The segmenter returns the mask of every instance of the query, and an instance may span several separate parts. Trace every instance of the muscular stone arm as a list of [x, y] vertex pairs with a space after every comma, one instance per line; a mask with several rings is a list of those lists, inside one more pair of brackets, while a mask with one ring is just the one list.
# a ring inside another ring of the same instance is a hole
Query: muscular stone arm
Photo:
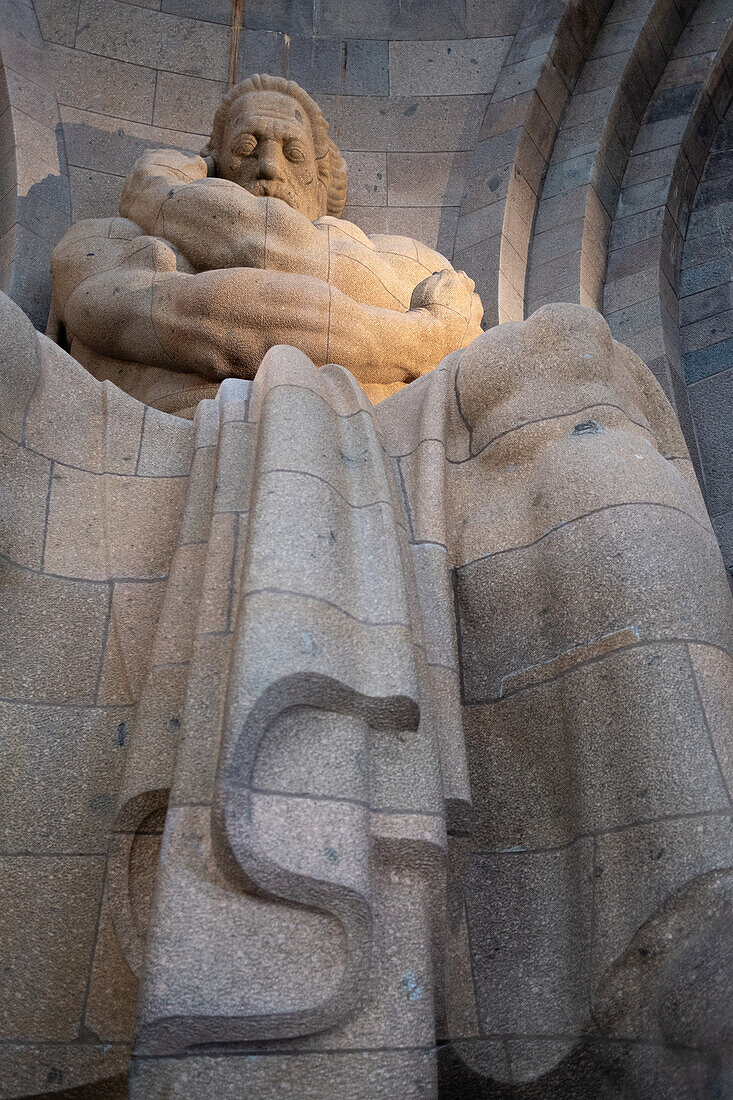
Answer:
[[206, 177], [206, 163], [201, 157], [188, 157], [174, 151], [161, 150], [147, 153], [137, 161], [123, 191], [119, 210], [148, 234], [168, 239], [200, 271], [246, 266], [320, 278], [361, 303], [406, 312], [414, 287], [437, 270], [452, 270], [446, 258], [404, 237], [380, 237], [372, 241], [357, 227], [340, 219], [324, 218], [314, 223], [279, 199], [254, 196], [231, 181]]
[[303, 350], [317, 365], [338, 361], [363, 381], [386, 383], [407, 381], [433, 368], [446, 354], [471, 340], [478, 319], [468, 322], [454, 304], [465, 296], [466, 287], [454, 272], [444, 272], [427, 280], [406, 314], [359, 303], [321, 280], [287, 273], [240, 268], [191, 274], [179, 271], [177, 252], [162, 240], [145, 236], [111, 238], [107, 235], [85, 235], [81, 222], [74, 236], [58, 245], [53, 262], [60, 312], [69, 331], [102, 355], [173, 369], [196, 372], [216, 380], [229, 376], [253, 377], [266, 350], [277, 344], [291, 344]]

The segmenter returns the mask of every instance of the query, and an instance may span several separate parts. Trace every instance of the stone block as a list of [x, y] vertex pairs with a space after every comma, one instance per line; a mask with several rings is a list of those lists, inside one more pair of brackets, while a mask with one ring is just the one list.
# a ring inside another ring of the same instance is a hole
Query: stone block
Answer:
[[[43, 1095], [52, 1096], [68, 1082], [92, 1093], [94, 1100], [127, 1100], [127, 1072], [130, 1054], [128, 1045], [111, 1045], [107, 1043], [82, 1043], [71, 1041], [47, 1043], [0, 1043], [0, 1051], [3, 1061], [4, 1078], [0, 1094], [4, 1100], [14, 1097]], [[49, 1093], [48, 1088], [59, 1087]]]
[[625, 70], [628, 60], [627, 56], [623, 51], [589, 59], [585, 64], [576, 84], [575, 92], [579, 95], [605, 88], [617, 87]]
[[420, 42], [391, 41], [389, 48], [389, 72], [390, 94], [408, 96], [425, 95], [479, 94], [492, 92], [511, 41], [508, 36], [464, 40]]
[[317, 37], [286, 34], [279, 27], [278, 31], [248, 30], [243, 33], [238, 61], [238, 78], [243, 79], [254, 71], [278, 73], [296, 81], [313, 95], [386, 95], [389, 90], [387, 42], [353, 39], [342, 40], [341, 36]]
[[462, 215], [459, 219], [455, 242], [456, 251], [459, 252], [500, 235], [504, 224], [505, 205], [500, 195], [496, 201], [489, 205]]
[[[6, 564], [0, 600], [2, 615], [2, 644], [7, 655], [0, 677], [0, 695], [10, 699], [34, 699], [41, 702], [90, 704], [94, 702], [108, 616], [109, 594], [107, 585], [69, 580], [32, 573]], [[20, 631], [10, 632], [10, 623], [20, 624]]]
[[[316, 35], [333, 35], [339, 37], [397, 40], [440, 40], [466, 37], [466, 21], [464, 5], [457, 8], [444, 0], [375, 0], [367, 6], [357, 0], [325, 0], [319, 6], [313, 18], [313, 30]], [[256, 0], [261, 7], [272, 11], [271, 21], [277, 16], [270, 0]], [[301, 6], [310, 11], [310, 0], [296, 0]], [[281, 19], [275, 28], [288, 30]], [[249, 18], [248, 25], [254, 25]]]
[[36, 11], [40, 31], [44, 41], [51, 43], [60, 43], [73, 48], [76, 33], [80, 0], [38, 0]]
[[668, 146], [651, 152], [630, 157], [624, 179], [624, 191], [629, 187], [664, 178], [670, 180], [676, 162], [678, 150], [677, 146]]
[[538, 22], [533, 22], [528, 25], [522, 25], [514, 36], [511, 47], [506, 57], [506, 63], [511, 64], [547, 53], [553, 41], [553, 21], [549, 19]]
[[641, 241], [649, 241], [661, 235], [664, 216], [664, 207], [651, 207], [627, 217], [615, 219], [611, 228], [610, 251], [628, 246]]
[[374, 1095], [399, 1096], [405, 1100], [420, 1100], [434, 1093], [437, 1087], [436, 1051], [383, 1051], [362, 1051], [345, 1054], [331, 1051], [314, 1053], [307, 1056], [308, 1074], [304, 1076], [300, 1059], [284, 1054], [256, 1054], [236, 1055], [225, 1058], [201, 1056], [188, 1057], [180, 1061], [141, 1059], [134, 1063], [131, 1076], [130, 1097], [134, 1100], [185, 1100], [195, 1095], [215, 1095], [225, 1100], [236, 1100], [244, 1090], [254, 1090], [258, 1096], [271, 1092], [284, 1100], [319, 1100], [328, 1095], [336, 1096], [346, 1086], [356, 1100]]
[[109, 217], [116, 216], [120, 197], [124, 183], [124, 177], [71, 166], [69, 170], [69, 180], [72, 203], [72, 220], [77, 221], [88, 218]]
[[[683, 355], [695, 351], [706, 348], [723, 340], [733, 338], [733, 309], [691, 324], [681, 327], [681, 348]], [[710, 240], [714, 246], [714, 252], [718, 254], [723, 246], [721, 241], [712, 236], [701, 239], [705, 241]], [[692, 240], [687, 243], [686, 250], [690, 250], [691, 246], [699, 242]]]
[[731, 574], [733, 574], [733, 512], [727, 512], [712, 518], [712, 523], [720, 545], [726, 567]]
[[542, 70], [544, 61], [544, 57], [533, 57], [526, 60], [504, 66], [496, 83], [492, 97], [492, 101], [499, 101], [513, 98], [536, 89]]
[[729, 510], [733, 505], [733, 479], [731, 475], [731, 456], [733, 452], [732, 426], [729, 411], [733, 397], [733, 369], [728, 369], [691, 385], [688, 390], [691, 412], [695, 423], [701, 458], [705, 471], [708, 507], [713, 515]]
[[230, 0], [207, 0], [203, 3], [198, 0], [163, 0], [159, 3], [144, 6], [160, 7], [162, 11], [181, 16], [189, 17], [200, 20], [223, 24], [228, 27], [232, 20], [232, 10]]
[[0, 554], [18, 564], [39, 571], [42, 566], [46, 519], [46, 503], [50, 481], [51, 464], [48, 460], [17, 444], [4, 436], [0, 436], [0, 464], [7, 478], [0, 521]]
[[120, 475], [96, 475], [57, 464], [54, 469], [48, 512], [48, 527], [44, 559], [46, 570], [63, 576], [99, 580], [109, 578], [152, 580], [167, 575], [185, 498], [186, 478], [127, 477]]
[[453, 246], [459, 215], [459, 207], [436, 206], [432, 207], [399, 207], [395, 206], [381, 207], [351, 207], [347, 206], [344, 211], [344, 217], [358, 225], [367, 235], [388, 233], [407, 236], [418, 240], [450, 258], [453, 252]]
[[576, 219], [579, 211], [583, 209], [587, 195], [587, 186], [582, 186], [574, 190], [562, 192], [557, 195], [542, 201], [538, 207], [534, 228], [536, 233], [542, 233], [550, 229], [567, 223]]
[[39, 179], [50, 172], [64, 174], [66, 170], [64, 151], [55, 128], [20, 111], [15, 111], [13, 117], [13, 134], [19, 161], [41, 162], [41, 169]]
[[81, 0], [75, 45], [77, 49], [155, 69], [162, 69], [221, 80], [227, 77], [229, 42], [228, 28], [214, 23], [117, 3], [112, 0]]
[[686, 380], [689, 385], [728, 369], [733, 361], [733, 339], [724, 339], [707, 347], [687, 353], [684, 357], [684, 371]]
[[679, 308], [679, 318], [681, 326], [686, 326], [697, 322], [726, 312], [733, 308], [733, 284], [725, 283], [695, 294], [690, 294], [680, 299]]
[[640, 126], [634, 150], [636, 154], [640, 154], [671, 145], [679, 145], [682, 139], [687, 122], [687, 116], [676, 116], [671, 118], [667, 118], [654, 122], [645, 122]]
[[36, 83], [22, 75], [7, 68], [5, 74], [7, 85], [7, 99], [2, 92], [4, 100], [18, 111], [30, 116], [41, 124], [50, 128], [54, 127], [58, 121], [58, 112], [56, 98], [53, 92], [41, 87]]
[[473, 149], [481, 124], [485, 105], [485, 97], [460, 95], [421, 97], [382, 97], [364, 96], [340, 97], [322, 95], [319, 102], [331, 126], [332, 137], [343, 147], [369, 151], [440, 152]]
[[155, 98], [155, 112], [152, 118], [154, 126], [182, 131], [191, 131], [203, 134], [210, 133], [216, 109], [227, 89], [226, 82], [164, 71], [159, 71], [157, 75], [157, 88]]
[[99, 688], [99, 704], [107, 706], [118, 704], [132, 704], [138, 700], [148, 665], [156, 627], [165, 592], [166, 581], [143, 584], [116, 582], [113, 587], [110, 621]]
[[[388, 153], [387, 158], [387, 168], [389, 175], [389, 204], [402, 207], [417, 206], [459, 206], [463, 198], [471, 155], [467, 152], [451, 153]], [[350, 182], [349, 201], [353, 203], [351, 186]], [[355, 154], [346, 154], [347, 158]]]
[[189, 474], [192, 458], [193, 444], [189, 424], [182, 425], [179, 417], [172, 416], [151, 407], [147, 407], [144, 415], [141, 441], [134, 474], [142, 478], [185, 477]]
[[669, 189], [669, 180], [666, 176], [630, 186], [626, 184], [620, 194], [618, 205], [618, 214], [620, 218], [629, 217], [642, 211], [664, 206]]
[[[347, 203], [352, 206], [385, 206], [388, 200], [387, 191], [387, 154], [378, 152], [343, 151], [343, 155], [348, 167], [348, 186]], [[397, 205], [411, 205], [401, 201]], [[421, 202], [416, 205], [431, 205]]]
[[728, 866], [733, 837], [729, 815], [722, 813], [651, 822], [598, 837], [595, 876], [595, 930], [593, 954], [593, 985], [597, 985], [605, 970], [625, 949], [637, 931], [676, 890], [707, 871]]
[[568, 103], [566, 113], [563, 120], [563, 128], [571, 127], [585, 123], [592, 120], [608, 118], [615, 91], [614, 86], [610, 86], [582, 93], [575, 91]]
[[531, 264], [527, 280], [527, 288], [528, 300], [532, 302], [552, 294], [555, 289], [580, 284], [580, 270], [581, 252], [577, 251], [548, 261], [543, 264]]
[[113, 817], [129, 731], [130, 709], [100, 709], [0, 703], [0, 742], [6, 767], [6, 792], [0, 812], [0, 832], [4, 852], [47, 851], [105, 855], [107, 846], [107, 833]]
[[516, 0], [467, 0], [466, 8], [467, 33], [469, 38], [498, 35], [514, 35], [521, 26], [527, 8]]
[[556, 195], [572, 190], [590, 182], [591, 172], [596, 154], [592, 152], [577, 156], [563, 162], [556, 162], [554, 158], [548, 169], [542, 194], [544, 198], [550, 198]]
[[59, 102], [71, 106], [117, 117], [145, 122], [152, 121], [156, 76], [154, 69], [128, 63], [124, 60], [116, 60], [57, 45], [48, 47], [46, 59], [49, 69], [47, 79]]
[[477, 847], [494, 850], [558, 847], [572, 842], [576, 837], [670, 815], [725, 811], [728, 799], [711, 743], [684, 645], [629, 646], [598, 658], [588, 651], [588, 662], [553, 675], [548, 667], [547, 681], [520, 689], [508, 699], [485, 707], [468, 707], [463, 715], [474, 808], [474, 836]]
[[633, 47], [644, 25], [644, 18], [629, 18], [621, 21], [613, 22], [606, 20], [597, 37], [593, 47], [593, 53], [598, 58], [629, 53]]
[[[493, 227], [499, 224], [494, 220], [502, 217], [500, 212], [505, 202], [514, 165], [508, 163], [499, 168], [477, 172], [470, 176], [466, 182], [466, 188], [461, 207], [460, 225], [466, 224], [463, 232], [467, 232], [469, 236], [474, 232], [468, 228], [474, 222], [477, 227], [485, 217]], [[492, 228], [491, 233], [498, 232], [498, 228]]]
[[87, 973], [93, 947], [104, 872], [104, 858], [99, 856], [19, 856], [4, 856], [0, 861], [0, 919], [4, 959], [0, 1005], [0, 1033], [4, 1039], [49, 1040], [57, 1041], [77, 1038], [82, 1019]]
[[469, 933], [474, 953], [474, 974], [479, 1022], [483, 1033], [575, 1034], [585, 1022], [591, 939], [593, 840], [586, 838], [561, 851], [534, 853], [475, 853], [470, 857], [466, 890]]
[[165, 147], [198, 153], [208, 139], [208, 134], [198, 135], [144, 125], [133, 122], [123, 122], [109, 117], [62, 106], [60, 110], [67, 152], [70, 163], [78, 167], [125, 176], [136, 159], [146, 150]]

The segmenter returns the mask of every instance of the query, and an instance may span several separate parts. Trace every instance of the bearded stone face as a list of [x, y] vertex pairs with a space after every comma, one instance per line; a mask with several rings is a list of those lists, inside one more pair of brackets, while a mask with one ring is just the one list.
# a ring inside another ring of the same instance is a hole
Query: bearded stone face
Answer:
[[233, 103], [217, 156], [217, 175], [238, 184], [254, 195], [280, 199], [312, 220], [326, 213], [325, 187], [318, 175], [315, 148], [310, 122], [302, 106], [291, 96], [272, 91], [254, 91], [246, 93]]

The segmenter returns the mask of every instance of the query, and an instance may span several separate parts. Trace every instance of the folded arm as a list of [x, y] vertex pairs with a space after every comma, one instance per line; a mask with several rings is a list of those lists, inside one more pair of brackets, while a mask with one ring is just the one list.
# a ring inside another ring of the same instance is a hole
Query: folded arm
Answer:
[[60, 310], [67, 329], [88, 346], [105, 356], [198, 373], [216, 380], [230, 376], [253, 377], [267, 349], [278, 344], [290, 344], [304, 351], [318, 366], [334, 361], [348, 368], [361, 382], [405, 382], [433, 368], [451, 351], [469, 342], [476, 334], [478, 317], [466, 318], [455, 305], [466, 298], [464, 278], [451, 271], [430, 277], [414, 297], [413, 308], [404, 313], [359, 303], [326, 282], [308, 276], [243, 268], [189, 274], [179, 269], [180, 256], [165, 242], [149, 236], [119, 237], [84, 235], [82, 222], [55, 250], [53, 261]]
[[279, 199], [254, 196], [232, 181], [207, 177], [207, 164], [200, 156], [189, 157], [176, 151], [156, 150], [139, 157], [124, 187], [119, 212], [137, 224], [144, 233], [168, 240], [184, 255], [198, 272], [240, 267], [271, 270], [319, 278], [363, 304], [404, 312], [408, 310], [415, 286], [438, 270], [453, 270], [447, 259], [407, 238], [384, 236], [370, 240], [355, 224], [329, 217], [314, 222]]

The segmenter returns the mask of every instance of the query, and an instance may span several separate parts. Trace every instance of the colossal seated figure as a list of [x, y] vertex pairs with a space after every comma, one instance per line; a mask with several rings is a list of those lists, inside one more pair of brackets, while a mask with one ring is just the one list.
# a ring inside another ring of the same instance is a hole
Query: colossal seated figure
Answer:
[[120, 204], [121, 219], [85, 221], [72, 228], [56, 251], [53, 264], [56, 307], [70, 337], [72, 353], [93, 372], [165, 411], [190, 414], [197, 401], [216, 392], [216, 383], [227, 377], [253, 378], [266, 351], [275, 344], [297, 345], [318, 367], [332, 361], [350, 369], [372, 399], [379, 399], [436, 366], [448, 353], [467, 344], [480, 333], [481, 305], [470, 281], [437, 253], [412, 239], [387, 235], [369, 238], [355, 225], [339, 218], [346, 200], [346, 168], [317, 104], [295, 84], [278, 78], [256, 76], [231, 90], [218, 109], [209, 146], [199, 158], [163, 150], [142, 155], [127, 179]]
[[731, 760], [733, 616], [725, 572], [676, 418], [652, 375], [591, 309], [557, 304], [482, 334], [472, 283], [433, 251], [405, 238], [368, 237], [342, 220], [346, 173], [318, 109], [294, 84], [255, 76], [225, 97], [204, 159], [157, 151], [139, 159], [124, 187], [120, 218], [78, 223], [54, 253], [54, 316], [73, 356], [35, 330], [9, 299], [2, 298], [0, 405], [5, 491], [0, 617], [7, 655], [0, 684], [10, 783], [3, 805], [1, 1096], [200, 1100], [211, 1096], [357, 1100], [479, 1097], [707, 1100], [731, 1090]]

